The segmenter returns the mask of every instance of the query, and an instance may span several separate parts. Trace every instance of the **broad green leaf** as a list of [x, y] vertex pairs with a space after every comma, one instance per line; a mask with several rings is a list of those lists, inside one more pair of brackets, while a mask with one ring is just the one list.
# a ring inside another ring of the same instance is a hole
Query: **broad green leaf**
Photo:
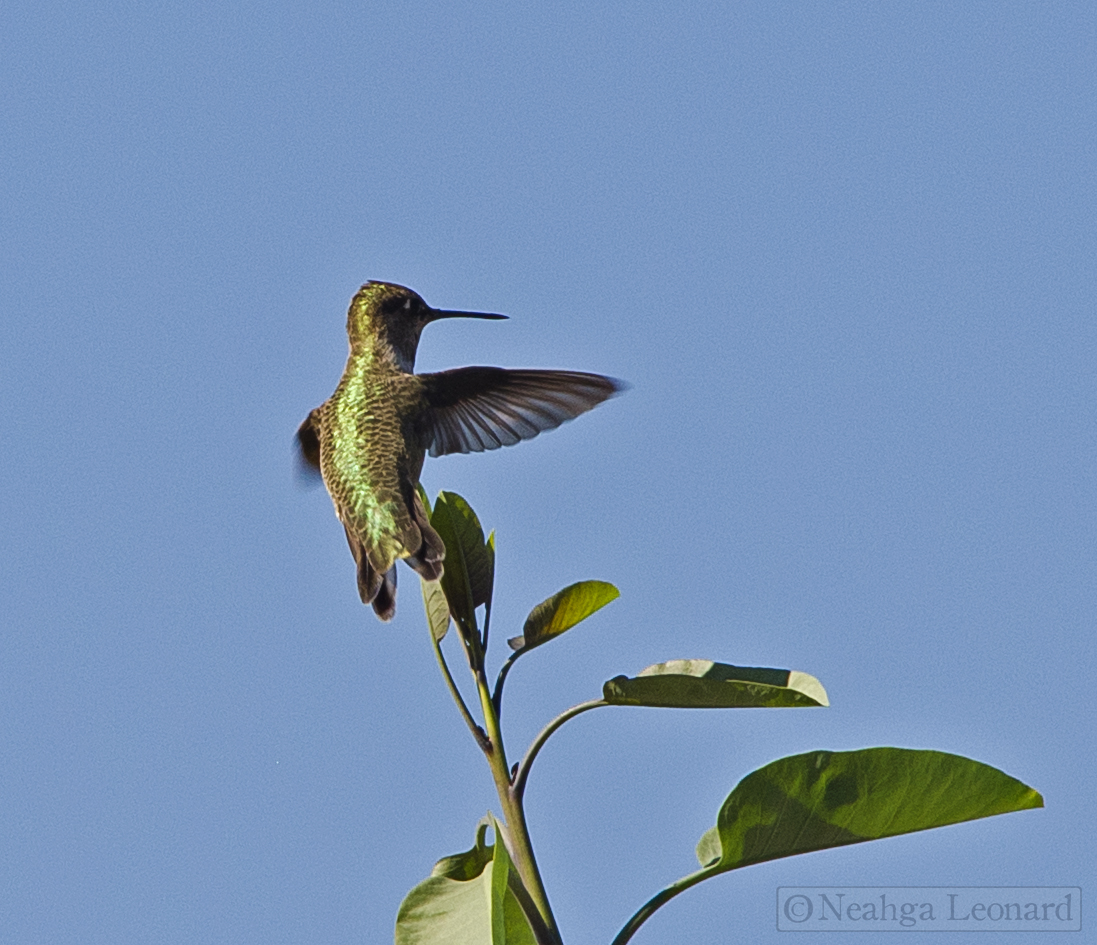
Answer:
[[[442, 859], [435, 866], [430, 877], [413, 888], [402, 903], [398, 913], [395, 936], [395, 945], [450, 945], [457, 942], [469, 945], [535, 945], [535, 939], [509, 883], [517, 881], [510, 859], [500, 838], [500, 828], [490, 814], [478, 824], [475, 846], [469, 851]], [[486, 831], [490, 827], [494, 828], [496, 839], [493, 845], [486, 844]]]
[[439, 581], [432, 581], [420, 580], [426, 614], [431, 633], [436, 641], [440, 642], [445, 636], [448, 631], [450, 623], [449, 605]]
[[454, 618], [463, 621], [470, 627], [475, 625], [474, 611], [477, 606], [490, 602], [494, 575], [494, 542], [486, 542], [478, 519], [466, 501], [455, 493], [442, 491], [439, 495], [431, 516], [431, 524], [445, 543], [446, 553], [441, 584]]
[[635, 706], [690, 708], [783, 707], [809, 707], [829, 705], [825, 690], [815, 677], [802, 672], [779, 669], [734, 666], [705, 660], [673, 660], [647, 667], [635, 677], [619, 676], [604, 683], [603, 697], [609, 704]]
[[523, 629], [523, 635], [509, 639], [508, 644], [515, 650], [531, 649], [565, 632], [619, 596], [619, 590], [610, 583], [599, 581], [583, 581], [568, 586], [536, 606], [528, 616]]
[[780, 759], [746, 776], [725, 800], [715, 826], [702, 837], [696, 851], [701, 864], [717, 873], [773, 859], [938, 827], [1043, 805], [1043, 798], [1033, 789], [997, 769], [974, 760], [942, 752], [881, 747], [848, 752], [816, 751]]

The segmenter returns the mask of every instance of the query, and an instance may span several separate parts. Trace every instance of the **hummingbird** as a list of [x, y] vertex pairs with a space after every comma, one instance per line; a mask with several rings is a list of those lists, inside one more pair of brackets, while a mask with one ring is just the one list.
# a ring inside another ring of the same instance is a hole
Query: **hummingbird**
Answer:
[[331, 498], [356, 564], [359, 596], [385, 622], [395, 616], [396, 562], [402, 559], [427, 581], [442, 577], [445, 544], [431, 526], [420, 494], [419, 479], [427, 451], [433, 456], [484, 451], [530, 439], [587, 411], [625, 388], [622, 382], [600, 375], [573, 371], [509, 369], [475, 366], [422, 374], [413, 373], [420, 333], [429, 323], [446, 318], [506, 319], [504, 314], [433, 309], [415, 291], [399, 285], [371, 280], [362, 286], [350, 303], [347, 321], [350, 354], [335, 394], [309, 414], [296, 433], [304, 471], [321, 476]]

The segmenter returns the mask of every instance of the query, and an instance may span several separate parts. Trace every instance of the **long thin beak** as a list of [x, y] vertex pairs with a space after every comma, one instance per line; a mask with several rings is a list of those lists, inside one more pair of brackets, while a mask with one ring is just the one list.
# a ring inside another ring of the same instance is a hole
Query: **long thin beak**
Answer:
[[503, 320], [509, 317], [501, 314], [447, 310], [441, 310], [433, 309], [430, 320], [431, 321], [447, 318], [472, 318], [490, 320]]

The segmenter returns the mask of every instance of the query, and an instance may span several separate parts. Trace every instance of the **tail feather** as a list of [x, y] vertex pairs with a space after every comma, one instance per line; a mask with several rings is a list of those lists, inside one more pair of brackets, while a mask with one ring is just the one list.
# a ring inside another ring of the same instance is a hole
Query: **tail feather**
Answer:
[[384, 579], [384, 575], [377, 571], [370, 563], [367, 550], [361, 542], [344, 526], [347, 541], [357, 566], [357, 584], [360, 597], [363, 603], [368, 604], [374, 601], [381, 589]]
[[[357, 586], [362, 603], [371, 604], [379, 619], [386, 621], [391, 620], [395, 613], [397, 577], [395, 564], [390, 556], [386, 562], [382, 549], [374, 547], [372, 561], [369, 547], [344, 523], [345, 534], [357, 567]], [[437, 580], [442, 576], [445, 547], [439, 535], [431, 526], [422, 501], [417, 491], [413, 493], [410, 505], [411, 521], [401, 537], [394, 542], [397, 549], [417, 549], [404, 555], [404, 560], [427, 581]], [[390, 564], [387, 570], [382, 570], [385, 564]]]
[[383, 576], [381, 585], [372, 601], [372, 606], [377, 616], [383, 621], [390, 621], [395, 615], [397, 573], [395, 565]]

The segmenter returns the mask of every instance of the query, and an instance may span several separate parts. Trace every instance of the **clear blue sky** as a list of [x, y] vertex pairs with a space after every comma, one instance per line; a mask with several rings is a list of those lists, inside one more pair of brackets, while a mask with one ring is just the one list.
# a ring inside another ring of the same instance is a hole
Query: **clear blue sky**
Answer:
[[513, 754], [558, 710], [598, 694], [603, 680], [676, 656], [799, 669], [820, 677], [833, 701], [830, 710], [703, 713], [605, 709], [567, 724], [537, 761], [527, 799], [534, 840], [568, 945], [604, 943], [643, 899], [694, 867], [693, 847], [737, 779], [774, 758], [802, 751], [892, 745], [950, 750], [996, 765], [1045, 793], [1047, 809], [767, 864], [704, 884], [667, 906], [635, 942], [785, 942], [775, 930], [775, 888], [792, 885], [1079, 885], [1093, 895], [1097, 844], [1092, 769], [1097, 743], [1086, 686], [1096, 673], [1097, 10], [1092, 3], [702, 3], [558, 4], [13, 2], [0, 28], [0, 352], [3, 633], [0, 666], [0, 940], [15, 943], [353, 943], [390, 941], [397, 904], [439, 857], [469, 847], [478, 817], [498, 807], [486, 769], [447, 697], [430, 650], [415, 579], [403, 568], [397, 620], [382, 626], [356, 598], [352, 562], [327, 496], [294, 483], [291, 439], [301, 419], [332, 392], [345, 360], [345, 305], [366, 278], [407, 283], [436, 306], [507, 312], [510, 322], [443, 322], [424, 333], [420, 369], [483, 364], [595, 370], [630, 380], [630, 393], [531, 443], [485, 455], [427, 460], [423, 485], [463, 493], [498, 536], [495, 640], [516, 634], [529, 608], [564, 584], [592, 577], [617, 583], [622, 598], [566, 637], [523, 659], [511, 677], [505, 723]]

